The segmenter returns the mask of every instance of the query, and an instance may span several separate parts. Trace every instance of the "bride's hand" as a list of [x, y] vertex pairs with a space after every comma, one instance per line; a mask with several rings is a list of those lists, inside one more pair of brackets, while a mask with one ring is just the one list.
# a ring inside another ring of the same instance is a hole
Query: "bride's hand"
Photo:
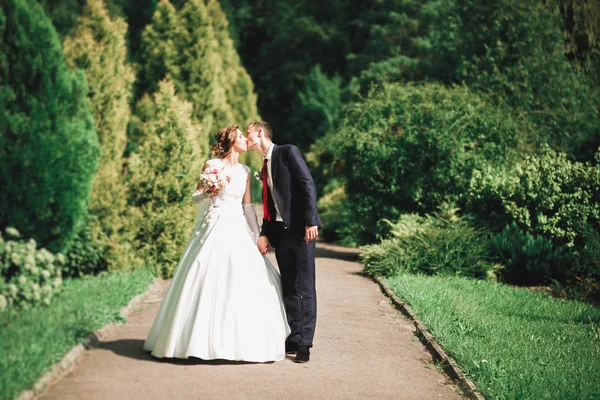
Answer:
[[264, 255], [271, 252], [271, 247], [268, 238], [265, 236], [260, 236], [257, 243], [258, 248], [261, 254]]

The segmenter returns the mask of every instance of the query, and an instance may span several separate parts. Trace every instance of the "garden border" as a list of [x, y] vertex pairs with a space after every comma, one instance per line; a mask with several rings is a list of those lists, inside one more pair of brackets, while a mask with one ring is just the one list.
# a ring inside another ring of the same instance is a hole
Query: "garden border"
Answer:
[[380, 277], [374, 275], [373, 279], [379, 286], [381, 290], [391, 301], [395, 307], [397, 309], [413, 321], [416, 329], [416, 334], [427, 349], [432, 354], [434, 361], [440, 365], [445, 373], [453, 380], [457, 382], [461, 390], [470, 398], [474, 400], [485, 400], [474, 384], [462, 371], [453, 358], [448, 355], [437, 342], [433, 336], [425, 326], [420, 321], [411, 309], [410, 306], [397, 297], [389, 285]]
[[[87, 350], [89, 350], [97, 346], [103, 338], [108, 337], [106, 336], [121, 324], [117, 322], [111, 322], [88, 335], [84, 339], [65, 354], [61, 360], [54, 364], [48, 372], [47, 372], [35, 382], [32, 388], [24, 390], [15, 400], [32, 400], [41, 395], [55, 383], [64, 377], [74, 369], [79, 363]], [[132, 298], [127, 305], [120, 309], [120, 315], [126, 318], [148, 299], [153, 295], [155, 291], [161, 287], [161, 279], [154, 277], [154, 281], [148, 286], [144, 292]]]

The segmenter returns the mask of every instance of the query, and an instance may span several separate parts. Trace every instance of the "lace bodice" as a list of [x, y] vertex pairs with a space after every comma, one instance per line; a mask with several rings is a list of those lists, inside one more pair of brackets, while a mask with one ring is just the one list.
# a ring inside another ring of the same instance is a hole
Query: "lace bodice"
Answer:
[[235, 202], [235, 204], [241, 205], [242, 199], [246, 189], [247, 178], [250, 171], [249, 167], [243, 164], [238, 164], [234, 166], [228, 165], [220, 159], [212, 159], [206, 162], [213, 168], [223, 171], [224, 174], [230, 178], [229, 182], [225, 187], [216, 197], [223, 202]]

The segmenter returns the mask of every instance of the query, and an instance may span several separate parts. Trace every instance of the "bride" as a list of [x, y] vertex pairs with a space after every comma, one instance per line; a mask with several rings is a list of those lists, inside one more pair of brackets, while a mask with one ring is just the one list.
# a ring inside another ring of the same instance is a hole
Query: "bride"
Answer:
[[191, 356], [206, 360], [221, 359], [256, 362], [278, 361], [285, 358], [285, 340], [290, 332], [283, 304], [280, 277], [273, 265], [260, 253], [256, 245], [259, 234], [258, 220], [252, 204], [250, 188], [250, 169], [237, 161], [240, 153], [247, 151], [247, 141], [236, 125], [218, 130], [213, 148], [213, 158], [205, 164], [202, 177], [219, 174], [223, 187], [219, 190], [214, 187], [208, 190], [205, 182], [200, 181], [192, 200], [201, 203], [193, 232], [181, 258], [144, 346], [154, 356], [159, 358], [168, 357], [187, 358]]

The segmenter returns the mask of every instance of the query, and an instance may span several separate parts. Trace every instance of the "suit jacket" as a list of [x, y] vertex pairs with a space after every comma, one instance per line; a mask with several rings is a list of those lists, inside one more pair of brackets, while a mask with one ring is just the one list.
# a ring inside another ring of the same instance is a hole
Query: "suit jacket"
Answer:
[[[303, 235], [306, 226], [316, 226], [321, 227], [321, 222], [317, 210], [317, 200], [316, 187], [313, 179], [299, 149], [292, 145], [284, 145], [280, 146], [274, 145], [271, 160], [271, 169], [274, 195], [283, 221], [283, 228]], [[275, 209], [272, 201], [270, 200], [272, 220], [269, 222], [263, 219], [261, 234], [270, 237], [275, 223]]]

